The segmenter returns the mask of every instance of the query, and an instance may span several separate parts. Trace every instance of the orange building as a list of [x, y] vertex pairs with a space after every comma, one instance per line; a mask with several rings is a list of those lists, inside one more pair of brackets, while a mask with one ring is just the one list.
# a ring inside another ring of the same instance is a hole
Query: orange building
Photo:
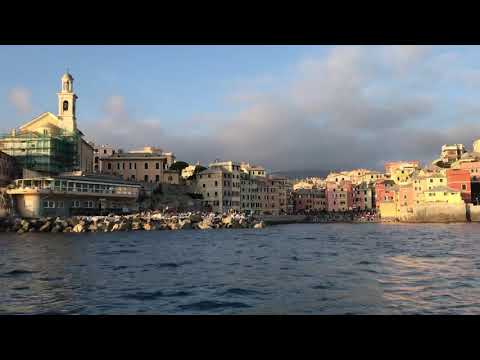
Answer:
[[471, 185], [471, 181], [470, 172], [466, 169], [446, 169], [447, 184], [448, 188], [456, 190], [461, 192], [462, 199], [467, 203], [472, 202]]

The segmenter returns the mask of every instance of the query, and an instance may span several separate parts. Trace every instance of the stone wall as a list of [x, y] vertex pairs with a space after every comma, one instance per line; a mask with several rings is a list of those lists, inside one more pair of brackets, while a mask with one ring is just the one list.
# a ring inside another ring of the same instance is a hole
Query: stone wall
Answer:
[[465, 204], [437, 204], [434, 203], [430, 204], [415, 205], [412, 213], [405, 214], [398, 220], [405, 222], [438, 222], [442, 223], [453, 222], [467, 222], [467, 209]]
[[201, 199], [196, 199], [192, 198], [193, 189], [191, 186], [170, 184], [162, 184], [158, 187], [158, 191], [153, 191], [149, 194], [147, 193], [145, 199], [141, 202], [140, 207], [146, 209], [163, 209], [167, 207], [170, 209], [175, 209], [179, 211], [188, 211], [186, 210], [196, 211], [201, 210]]
[[468, 204], [467, 207], [467, 211], [469, 214], [470, 220], [473, 222], [480, 222], [480, 206], [478, 205]]
[[262, 215], [260, 216], [255, 216], [255, 219], [261, 220], [270, 225], [276, 224], [280, 224], [301, 223], [306, 222], [306, 221], [308, 217], [303, 215], [280, 215], [276, 216], [272, 215]]

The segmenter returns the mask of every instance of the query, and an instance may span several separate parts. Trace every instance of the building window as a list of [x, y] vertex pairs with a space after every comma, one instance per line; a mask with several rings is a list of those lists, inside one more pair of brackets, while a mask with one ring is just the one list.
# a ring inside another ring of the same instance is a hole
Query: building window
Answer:
[[117, 163], [117, 170], [120, 170], [120, 163]]
[[168, 179], [168, 181], [173, 181], [173, 177], [171, 176], [169, 176]]
[[57, 208], [64, 208], [64, 201], [58, 201], [57, 204]]
[[156, 163], [156, 169], [160, 169], [160, 164], [158, 163]]
[[148, 175], [145, 175], [144, 177], [144, 181], [147, 182], [149, 181], [149, 179]]
[[72, 203], [72, 207], [75, 208], [80, 208], [80, 201], [78, 200], [74, 200]]
[[64, 101], [63, 104], [63, 111], [68, 111], [68, 105], [69, 107], [68, 101]]
[[129, 164], [129, 168], [131, 171], [132, 167], [132, 164], [130, 162]]
[[467, 189], [466, 184], [462, 184], [462, 190], [466, 190]]
[[88, 201], [86, 201], [85, 206], [86, 204], [86, 208], [93, 208], [94, 206], [94, 202], [90, 200]]
[[132, 175], [131, 178], [133, 180], [135, 180], [135, 175]]
[[158, 175], [156, 175], [156, 182], [159, 182], [160, 180], [160, 176]]
[[137, 168], [136, 163], [134, 163], [134, 168], [136, 171]]
[[111, 163], [108, 163], [107, 166], [108, 170], [111, 170], [112, 168], [112, 167]]
[[53, 201], [44, 201], [43, 203], [43, 207], [46, 208], [55, 208], [55, 202]]
[[207, 186], [204, 184], [202, 184], [202, 187], [205, 188]]
[[145, 163], [144, 166], [145, 170], [148, 170], [148, 163]]

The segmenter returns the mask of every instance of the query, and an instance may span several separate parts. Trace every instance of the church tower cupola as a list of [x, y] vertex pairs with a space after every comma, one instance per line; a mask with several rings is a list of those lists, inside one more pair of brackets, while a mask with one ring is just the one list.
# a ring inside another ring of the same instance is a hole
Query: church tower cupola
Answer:
[[77, 131], [76, 122], [76, 112], [75, 114], [76, 106], [76, 101], [77, 97], [73, 91], [73, 76], [67, 72], [61, 77], [61, 90], [58, 94], [58, 116], [62, 123], [62, 128], [69, 133], [73, 133]]

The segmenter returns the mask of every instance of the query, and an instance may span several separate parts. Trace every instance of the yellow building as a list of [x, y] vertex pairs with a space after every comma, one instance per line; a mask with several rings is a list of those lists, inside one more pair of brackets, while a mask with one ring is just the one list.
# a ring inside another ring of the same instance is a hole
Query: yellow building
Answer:
[[401, 168], [394, 169], [390, 175], [390, 178], [398, 185], [406, 185], [412, 182], [412, 175], [414, 174], [416, 169], [412, 167], [399, 167]]
[[462, 199], [461, 192], [456, 190], [451, 189], [445, 186], [439, 186], [431, 188], [423, 193], [423, 203], [438, 203], [459, 204], [463, 204], [464, 200]]
[[425, 192], [434, 189], [432, 188], [442, 187], [447, 185], [447, 180], [446, 175], [444, 171], [439, 171], [435, 172], [426, 170], [421, 170], [413, 176], [413, 184], [415, 196], [415, 203], [419, 204], [425, 201]]
[[312, 182], [304, 181], [306, 180], [301, 180], [301, 181], [294, 183], [293, 188], [294, 191], [302, 189], [313, 189], [314, 185]]
[[397, 217], [397, 210], [396, 201], [382, 201], [379, 206], [380, 217], [383, 219], [392, 219]]

